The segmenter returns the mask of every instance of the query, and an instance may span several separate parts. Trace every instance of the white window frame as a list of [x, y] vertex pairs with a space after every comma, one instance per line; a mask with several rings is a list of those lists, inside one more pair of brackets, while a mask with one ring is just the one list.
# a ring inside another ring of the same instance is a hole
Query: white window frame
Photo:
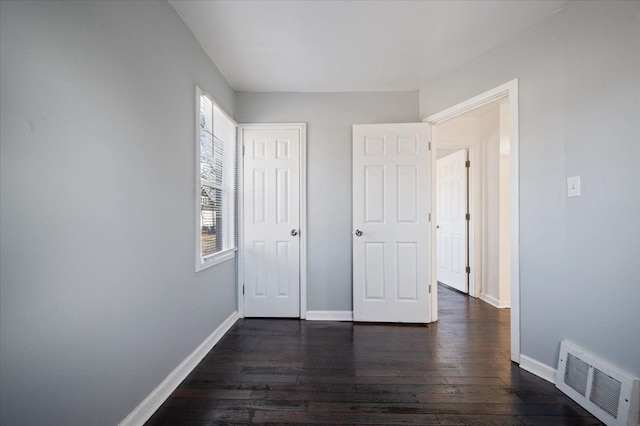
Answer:
[[[237, 218], [233, 198], [228, 195], [235, 195], [237, 203], [237, 183], [229, 186], [229, 182], [235, 182], [229, 178], [238, 179], [234, 174], [236, 170], [236, 158], [225, 155], [223, 172], [225, 176], [223, 180], [223, 186], [208, 181], [204, 181], [201, 177], [201, 154], [200, 131], [200, 102], [202, 96], [207, 96], [221, 113], [234, 124], [237, 133], [237, 123], [216, 103], [214, 98], [208, 93], [196, 86], [195, 107], [195, 182], [195, 268], [197, 273], [210, 267], [235, 258], [237, 247]], [[223, 238], [233, 237], [231, 246], [220, 251], [203, 257], [202, 252], [201, 223], [201, 194], [203, 185], [222, 190], [227, 196], [223, 207], [225, 215], [223, 222]], [[234, 139], [230, 145], [237, 150], [237, 143]]]

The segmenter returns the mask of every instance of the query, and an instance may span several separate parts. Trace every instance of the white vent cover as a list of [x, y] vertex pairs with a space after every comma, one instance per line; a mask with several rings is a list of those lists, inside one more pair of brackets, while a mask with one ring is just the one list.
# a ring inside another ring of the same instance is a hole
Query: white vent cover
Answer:
[[601, 361], [570, 342], [564, 341], [561, 344], [559, 363], [556, 379], [556, 386], [574, 400], [607, 425], [632, 426], [638, 425], [640, 413], [640, 380]]

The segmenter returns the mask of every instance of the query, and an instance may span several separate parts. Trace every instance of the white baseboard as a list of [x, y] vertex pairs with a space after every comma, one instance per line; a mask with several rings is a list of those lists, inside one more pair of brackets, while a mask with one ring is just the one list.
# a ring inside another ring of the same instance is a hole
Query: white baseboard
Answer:
[[136, 407], [118, 426], [141, 426], [147, 421], [178, 386], [192, 371], [206, 355], [219, 341], [224, 335], [235, 323], [239, 318], [238, 312], [235, 311], [217, 328], [189, 355]]
[[497, 308], [510, 308], [510, 301], [508, 300], [500, 300], [492, 296], [488, 295], [485, 293], [481, 292], [480, 299], [488, 303]]
[[521, 368], [551, 383], [556, 384], [556, 369], [553, 368], [536, 360], [525, 355], [521, 354], [520, 357], [520, 368]]
[[353, 321], [353, 311], [307, 311], [306, 316], [306, 320], [313, 321]]

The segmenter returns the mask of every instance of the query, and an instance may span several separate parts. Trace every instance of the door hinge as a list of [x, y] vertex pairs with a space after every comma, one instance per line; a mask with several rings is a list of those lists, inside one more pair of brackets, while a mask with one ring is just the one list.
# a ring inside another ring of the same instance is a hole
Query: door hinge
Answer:
[[471, 164], [470, 160], [467, 160], [465, 163], [466, 168], [469, 168]]
[[243, 296], [245, 293], [245, 287], [243, 283], [242, 292]]
[[470, 274], [471, 270], [470, 266], [466, 266], [466, 273], [469, 274]]
[[243, 145], [242, 148], [242, 154], [244, 157], [245, 153], [245, 145]]
[[429, 283], [428, 292], [431, 293], [432, 289], [432, 285], [430, 284]]
[[431, 222], [431, 213], [428, 213], [428, 221]]
[[470, 214], [468, 213], [467, 212], [465, 218], [468, 222], [470, 219]]
[[428, 150], [431, 151], [431, 142], [428, 142]]

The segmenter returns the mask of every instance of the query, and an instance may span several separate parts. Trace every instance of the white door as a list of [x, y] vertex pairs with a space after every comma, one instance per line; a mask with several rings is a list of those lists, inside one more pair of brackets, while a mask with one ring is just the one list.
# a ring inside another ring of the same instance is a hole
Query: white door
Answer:
[[468, 275], [466, 271], [468, 238], [468, 223], [466, 219], [468, 195], [468, 180], [466, 164], [468, 151], [464, 149], [437, 160], [437, 263], [437, 276], [439, 281], [462, 292], [468, 293]]
[[430, 244], [430, 176], [429, 125], [425, 123], [410, 124], [353, 125], [353, 313], [355, 321], [425, 323], [429, 321]]
[[300, 147], [301, 135], [298, 129], [243, 129], [242, 138], [244, 146], [244, 270], [244, 315], [248, 317], [300, 317]]

